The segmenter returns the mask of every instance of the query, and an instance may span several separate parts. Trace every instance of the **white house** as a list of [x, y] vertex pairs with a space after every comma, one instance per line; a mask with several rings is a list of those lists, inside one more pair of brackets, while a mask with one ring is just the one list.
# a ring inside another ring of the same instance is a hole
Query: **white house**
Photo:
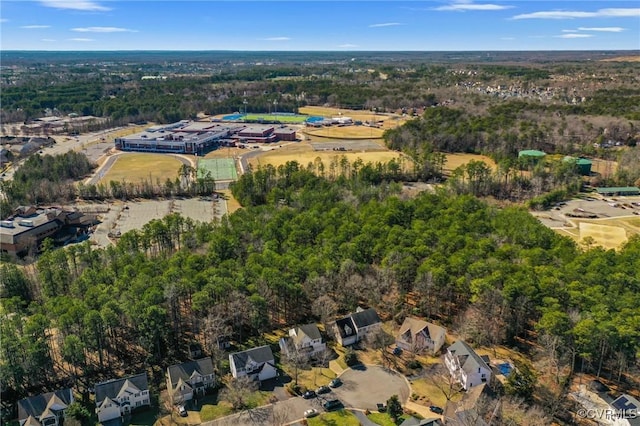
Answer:
[[443, 327], [415, 318], [407, 317], [403, 323], [396, 339], [396, 345], [401, 348], [409, 352], [418, 353], [426, 350], [433, 354], [438, 352], [445, 342], [446, 331]]
[[491, 370], [488, 364], [489, 360], [487, 356], [480, 357], [466, 342], [459, 340], [449, 347], [445, 356], [445, 364], [453, 378], [460, 383], [465, 390], [483, 383], [489, 383], [491, 376]]
[[70, 404], [74, 402], [73, 393], [71, 389], [64, 389], [23, 399], [18, 402], [18, 418], [20, 426], [58, 426], [64, 418], [64, 413]]
[[173, 402], [182, 404], [193, 399], [194, 396], [203, 396], [207, 389], [215, 386], [215, 375], [213, 363], [211, 357], [208, 357], [186, 362], [181, 364], [173, 365], [167, 368], [167, 388], [169, 391], [170, 397]]
[[363, 339], [370, 333], [381, 327], [381, 321], [375, 310], [371, 308], [364, 310], [359, 307], [356, 312], [336, 321], [333, 325], [334, 332], [336, 339], [342, 346], [346, 346], [354, 344]]
[[95, 385], [95, 392], [96, 412], [98, 416], [98, 422], [103, 423], [113, 419], [119, 418], [123, 415], [130, 414], [132, 410], [146, 405], [150, 405], [150, 399], [146, 372], [141, 374], [99, 383]]
[[322, 337], [316, 324], [309, 324], [289, 329], [289, 337], [280, 339], [279, 344], [282, 353], [288, 355], [291, 350], [295, 350], [299, 353], [304, 354], [311, 358], [326, 350], [326, 343], [322, 342]]
[[261, 381], [267, 380], [277, 376], [277, 371], [274, 357], [270, 347], [267, 345], [255, 348], [241, 352], [233, 353], [229, 355], [230, 366], [233, 377], [236, 378], [247, 376], [254, 380]]

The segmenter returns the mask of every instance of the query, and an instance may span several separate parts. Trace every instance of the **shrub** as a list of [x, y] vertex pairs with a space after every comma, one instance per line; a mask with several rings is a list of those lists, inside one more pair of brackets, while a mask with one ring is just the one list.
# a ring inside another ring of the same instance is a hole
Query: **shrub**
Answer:
[[348, 348], [345, 353], [344, 357], [345, 361], [345, 363], [349, 366], [357, 365], [359, 362], [359, 360], [356, 353], [352, 349]]
[[407, 363], [407, 367], [413, 369], [420, 369], [422, 368], [422, 364], [417, 360], [413, 359], [415, 360], [412, 360]]

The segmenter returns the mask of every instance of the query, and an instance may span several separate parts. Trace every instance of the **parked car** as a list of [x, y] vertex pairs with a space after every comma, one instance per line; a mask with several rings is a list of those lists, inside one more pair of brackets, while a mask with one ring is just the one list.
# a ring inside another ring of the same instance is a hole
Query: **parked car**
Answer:
[[332, 388], [340, 387], [338, 386], [342, 385], [342, 381], [338, 378], [336, 378], [330, 381], [329, 385]]
[[317, 410], [312, 408], [305, 411], [303, 416], [305, 417], [303, 418], [308, 418], [316, 416], [319, 414]]
[[304, 399], [309, 399], [314, 398], [317, 396], [315, 391], [311, 390], [308, 390], [302, 395]]
[[187, 417], [188, 414], [186, 409], [183, 405], [179, 405], [181, 406], [178, 406], [178, 412], [181, 417]]
[[335, 399], [327, 401], [323, 404], [324, 410], [329, 411], [342, 407], [343, 405], [341, 401], [336, 399]]
[[443, 409], [437, 406], [430, 406], [429, 408], [431, 412], [441, 415], [444, 413]]
[[316, 391], [317, 394], [322, 394], [329, 393], [331, 390], [331, 388], [327, 386], [320, 386]]
[[402, 349], [399, 347], [395, 347], [393, 350], [393, 355], [398, 356], [402, 354]]

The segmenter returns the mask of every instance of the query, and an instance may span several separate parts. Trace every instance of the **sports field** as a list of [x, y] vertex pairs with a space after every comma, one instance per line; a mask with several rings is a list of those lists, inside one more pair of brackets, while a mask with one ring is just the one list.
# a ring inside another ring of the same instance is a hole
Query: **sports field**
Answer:
[[495, 169], [496, 165], [494, 161], [490, 158], [486, 156], [482, 155], [474, 154], [446, 154], [446, 162], [444, 166], [444, 170], [445, 174], [448, 174], [457, 168], [472, 161], [482, 161], [486, 163], [490, 168]]
[[374, 121], [379, 125], [380, 125], [382, 130], [396, 127], [407, 121], [407, 117], [402, 117], [390, 114], [375, 113], [367, 110], [353, 110], [327, 107], [313, 106], [307, 106], [299, 108], [299, 112], [311, 116], [337, 117], [342, 116], [350, 117], [355, 121], [369, 122]]
[[351, 125], [349, 126], [333, 126], [317, 128], [304, 128], [303, 133], [308, 135], [327, 138], [350, 139], [375, 139], [382, 138], [384, 131], [382, 128], [378, 128], [366, 126], [359, 126]]
[[595, 245], [600, 246], [606, 249], [617, 249], [627, 242], [629, 237], [635, 234], [640, 234], [640, 217], [625, 217], [621, 218], [601, 219], [596, 220], [582, 219], [571, 219], [571, 222], [576, 226], [571, 228], [554, 228], [557, 232], [572, 237], [577, 243], [583, 243], [586, 237], [591, 237]]
[[411, 167], [410, 159], [398, 152], [392, 151], [348, 151], [344, 152], [328, 151], [314, 151], [310, 144], [304, 142], [300, 143], [287, 145], [282, 148], [271, 150], [249, 160], [250, 164], [256, 167], [262, 165], [270, 164], [276, 167], [283, 165], [289, 161], [296, 161], [305, 167], [310, 163], [315, 163], [318, 158], [322, 162], [328, 174], [331, 162], [338, 162], [344, 156], [352, 163], [359, 158], [366, 163], [387, 162], [393, 159], [400, 159], [405, 168]]
[[206, 172], [210, 172], [213, 179], [217, 181], [228, 180], [237, 180], [237, 172], [235, 162], [233, 159], [227, 158], [206, 158], [198, 160], [198, 176], [203, 176]]
[[304, 123], [308, 116], [304, 115], [289, 115], [271, 114], [265, 113], [261, 114], [247, 113], [243, 118], [244, 120], [249, 121], [266, 121], [270, 122], [274, 121], [278, 121], [282, 123], [299, 124]]
[[123, 153], [118, 156], [113, 164], [100, 179], [100, 182], [118, 181], [139, 182], [143, 179], [154, 183], [159, 179], [163, 184], [167, 178], [174, 179], [178, 176], [178, 172], [183, 162], [172, 156], [162, 154], [146, 153]]

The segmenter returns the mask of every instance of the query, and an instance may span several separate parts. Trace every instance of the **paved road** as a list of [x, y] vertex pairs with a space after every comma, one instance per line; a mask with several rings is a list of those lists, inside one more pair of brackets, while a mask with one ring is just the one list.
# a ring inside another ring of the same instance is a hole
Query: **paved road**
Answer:
[[340, 399], [347, 408], [352, 408], [377, 410], [377, 403], [386, 402], [391, 395], [397, 394], [402, 402], [409, 398], [409, 387], [406, 380], [399, 374], [379, 366], [363, 366], [362, 368], [346, 370], [340, 377], [344, 384], [338, 388], [333, 389], [330, 393], [308, 400], [298, 397], [292, 398], [263, 407], [204, 423], [205, 426], [259, 426], [288, 424], [299, 421], [306, 410], [311, 407], [323, 412], [322, 404], [328, 399]]

